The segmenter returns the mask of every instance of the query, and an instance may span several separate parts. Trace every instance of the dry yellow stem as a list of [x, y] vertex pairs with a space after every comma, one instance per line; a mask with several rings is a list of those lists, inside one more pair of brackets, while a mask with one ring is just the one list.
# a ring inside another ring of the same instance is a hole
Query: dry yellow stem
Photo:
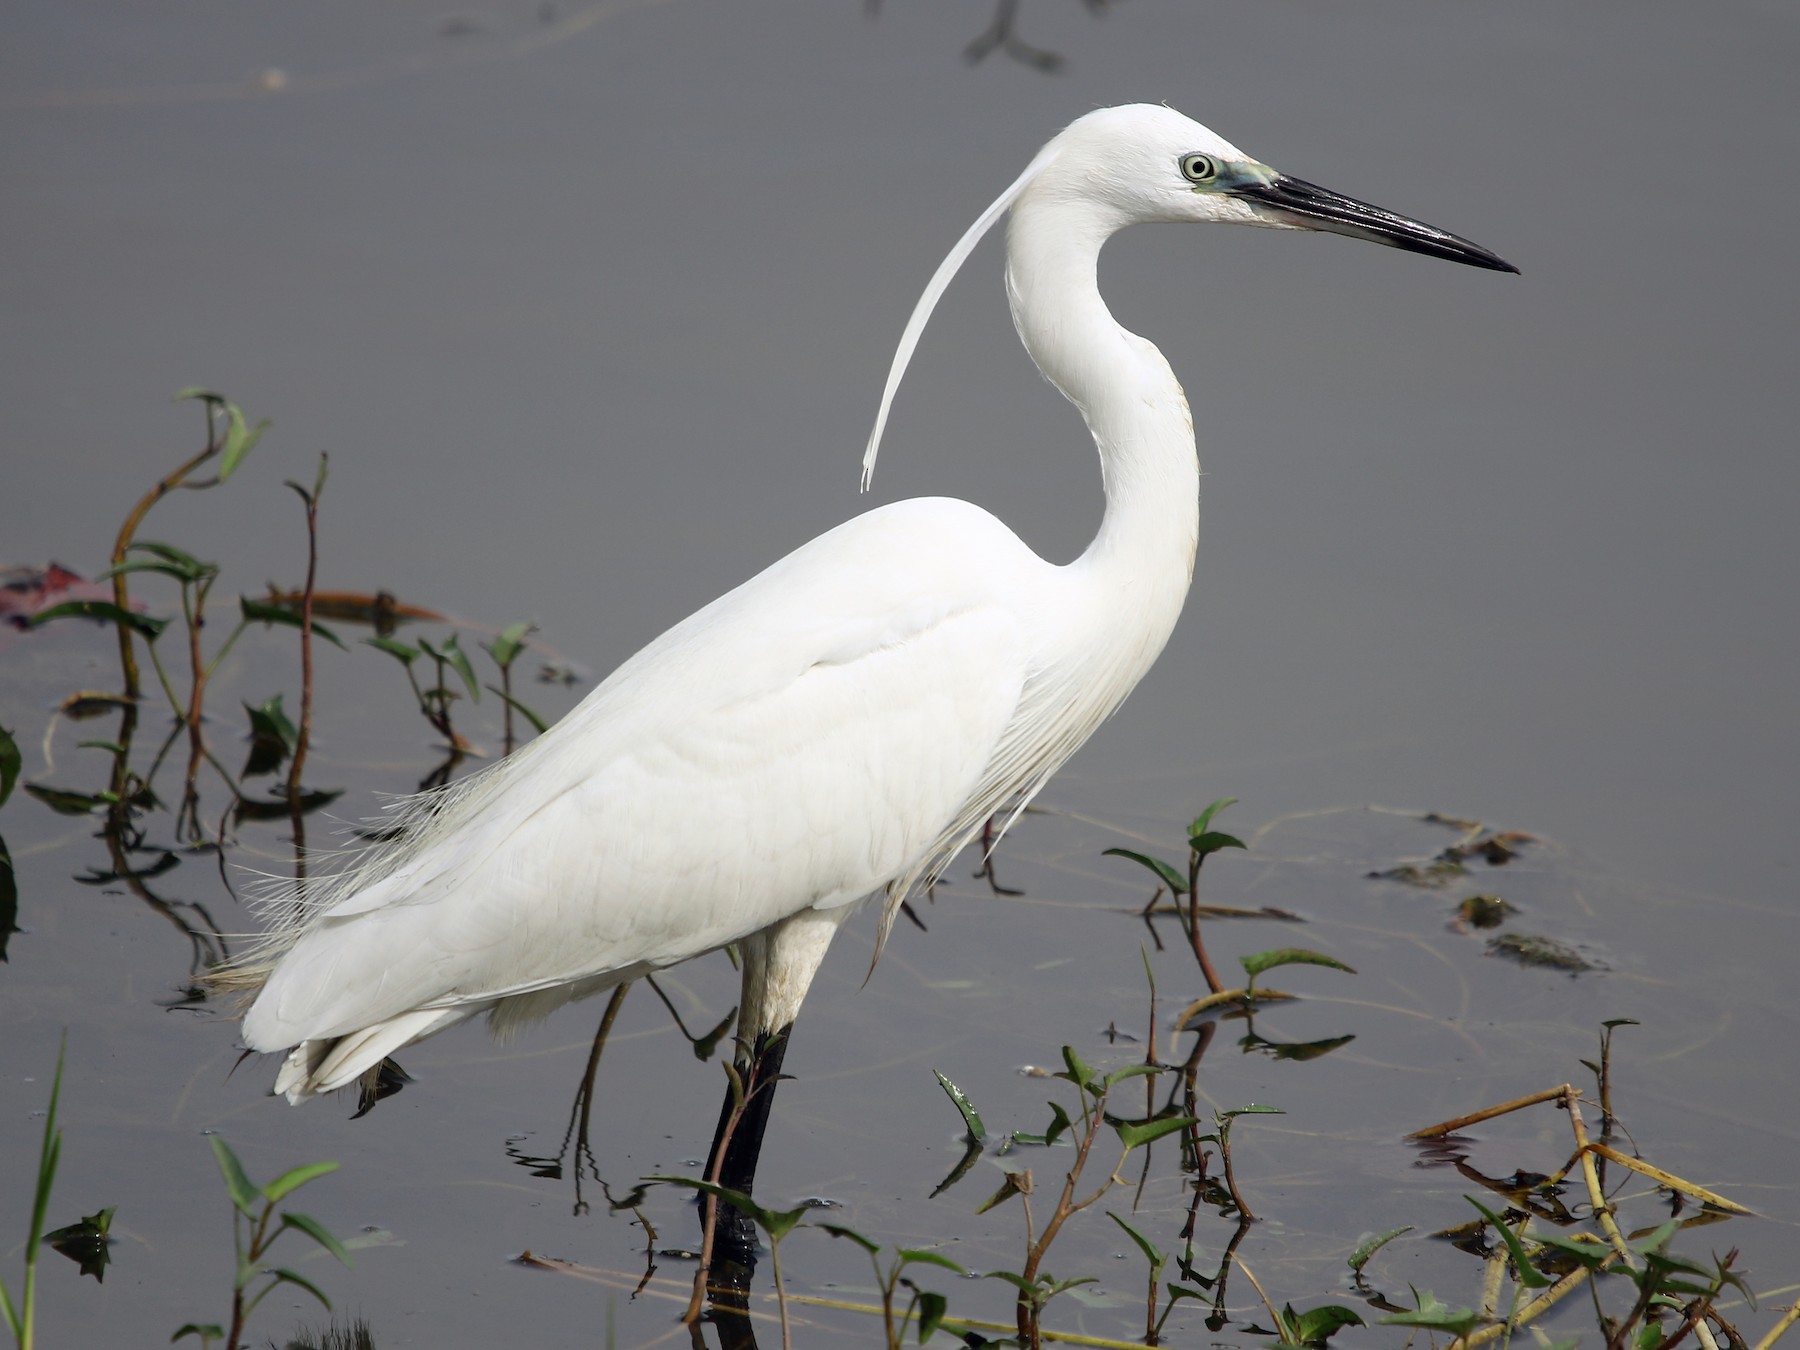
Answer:
[[1557, 1087], [1502, 1103], [1413, 1132], [1405, 1137], [1412, 1139], [1425, 1139], [1442, 1137], [1466, 1126], [1544, 1102], [1561, 1099], [1572, 1099], [1579, 1096], [1573, 1086], [1566, 1083]]
[[1661, 1185], [1683, 1193], [1711, 1206], [1737, 1215], [1752, 1215], [1752, 1211], [1713, 1192], [1658, 1168], [1640, 1159], [1629, 1156], [1603, 1143], [1596, 1142], [1585, 1145], [1588, 1150], [1649, 1178]]

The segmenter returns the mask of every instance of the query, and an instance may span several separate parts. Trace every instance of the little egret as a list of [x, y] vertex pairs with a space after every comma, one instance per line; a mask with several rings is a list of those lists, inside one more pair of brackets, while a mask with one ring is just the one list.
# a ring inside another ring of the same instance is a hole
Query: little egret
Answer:
[[1199, 468], [1185, 394], [1158, 348], [1115, 322], [1095, 285], [1097, 256], [1110, 235], [1137, 222], [1217, 222], [1344, 234], [1487, 269], [1517, 270], [1466, 240], [1274, 171], [1168, 107], [1137, 105], [1093, 111], [1059, 133], [966, 232], [933, 276], [902, 334], [862, 464], [865, 489], [895, 392], [936, 301], [983, 234], [1008, 210], [1006, 288], [1017, 332], [1037, 367], [1080, 410], [1100, 454], [1106, 509], [1095, 541], [1067, 566], [1042, 561], [991, 513], [956, 499], [910, 499], [867, 512], [815, 539], [682, 622], [624, 663], [554, 728], [486, 772], [398, 806], [392, 839], [277, 904], [267, 939], [225, 982], [259, 990], [242, 1023], [249, 1048], [287, 1053], [273, 1088], [295, 1102], [352, 1083], [395, 1051], [482, 1012], [502, 1035], [569, 1002], [736, 942], [742, 957], [739, 1055], [762, 1085], [731, 1144], [726, 1183], [747, 1190], [788, 1032], [829, 943], [859, 900], [882, 896], [878, 943], [905, 896], [928, 882], [999, 812], [1015, 813], [1118, 706], [1163, 649], [1189, 588], [1197, 538]]

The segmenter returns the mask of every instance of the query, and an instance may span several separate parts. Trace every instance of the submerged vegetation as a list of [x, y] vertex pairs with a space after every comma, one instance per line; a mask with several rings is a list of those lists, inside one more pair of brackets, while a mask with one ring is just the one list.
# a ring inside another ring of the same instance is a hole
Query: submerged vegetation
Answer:
[[[1057, 1067], [1023, 1071], [1052, 1090], [1041, 1108], [1015, 1102], [1016, 1084], [945, 1061], [936, 1082], [895, 1081], [884, 1091], [925, 1094], [955, 1140], [956, 1161], [884, 1157], [882, 1183], [931, 1200], [945, 1228], [923, 1233], [873, 1214], [836, 1215], [822, 1198], [774, 1206], [672, 1165], [604, 1180], [590, 1138], [610, 1104], [595, 1088], [603, 1052], [632, 984], [615, 988], [599, 1021], [556, 1157], [529, 1156], [516, 1135], [506, 1150], [541, 1185], [573, 1180], [575, 1215], [631, 1223], [641, 1234], [643, 1270], [611, 1271], [526, 1253], [520, 1263], [599, 1284], [690, 1322], [692, 1342], [753, 1347], [758, 1334], [789, 1344], [1142, 1345], [1229, 1343], [1414, 1345], [1567, 1344], [1658, 1350], [1684, 1343], [1766, 1350], [1797, 1316], [1759, 1308], [1736, 1244], [1719, 1253], [1691, 1230], [1744, 1220], [1741, 1202], [1647, 1161], [1669, 1142], [1632, 1137], [1614, 1109], [1616, 1019], [1603, 1023], [1591, 1089], [1573, 1087], [1558, 1057], [1539, 1057], [1543, 1090], [1487, 1108], [1479, 1081], [1455, 1079], [1466, 1113], [1381, 1142], [1422, 1187], [1371, 1196], [1365, 1178], [1333, 1178], [1382, 1230], [1336, 1245], [1306, 1230], [1308, 1200], [1295, 1184], [1313, 1138], [1348, 1128], [1295, 1087], [1222, 1100], [1214, 1069], [1227, 1049], [1306, 1075], [1364, 1052], [1358, 1073], [1390, 1073], [1400, 1050], [1365, 1051], [1350, 1011], [1391, 995], [1365, 988], [1369, 934], [1343, 926], [1315, 944], [1283, 941], [1216, 961], [1206, 939], [1246, 923], [1300, 926], [1306, 918], [1283, 905], [1242, 905], [1244, 869], [1269, 865], [1269, 826], [1244, 838], [1218, 828], [1228, 797], [1213, 800], [1167, 847], [1141, 837], [1088, 853], [1075, 871], [1090, 888], [1144, 883], [1149, 898], [1106, 910], [1133, 970], [1090, 1042], [1046, 1029], [1036, 1051]], [[547, 654], [529, 622], [479, 630], [379, 591], [320, 590], [319, 517], [330, 509], [326, 460], [294, 492], [297, 585], [220, 602], [226, 571], [204, 548], [138, 537], [164, 496], [231, 485], [266, 430], [221, 394], [189, 389], [204, 415], [205, 443], [130, 508], [95, 585], [54, 567], [35, 575], [8, 616], [21, 629], [97, 620], [116, 636], [119, 689], [70, 691], [42, 728], [0, 730], [0, 962], [19, 959], [33, 908], [53, 899], [21, 892], [5, 842], [26, 798], [56, 817], [92, 821], [101, 856], [74, 880], [137, 900], [174, 927], [186, 952], [180, 1007], [206, 1006], [205, 974], [232, 954], [235, 864], [305, 876], [309, 822], [354, 785], [322, 780], [314, 740], [344, 714], [317, 696], [316, 643], [370, 667], [364, 686], [432, 748], [419, 788], [435, 787], [547, 725], [519, 693], [521, 662]], [[1519, 903], [1512, 879], [1548, 850], [1536, 837], [1447, 817], [1411, 816], [1417, 828], [1453, 842], [1418, 855], [1334, 865], [1331, 885], [1406, 898], [1437, 932], [1462, 934], [1471, 963], [1598, 997], [1611, 962], [1555, 930], [1557, 915]], [[220, 1135], [210, 1137], [234, 1223], [228, 1315], [179, 1327], [174, 1337], [232, 1349], [264, 1342], [246, 1329], [252, 1313], [278, 1288], [327, 1302], [324, 1281], [270, 1255], [290, 1232], [347, 1266], [352, 1245], [284, 1202], [338, 1164], [309, 1163], [258, 1187]], [[21, 1350], [40, 1343], [44, 1249], [102, 1280], [128, 1198], [49, 1228], [66, 1127], [72, 1156], [94, 1147], [61, 1113], [65, 1072], [59, 1055], [36, 1159], [0, 1159], [8, 1173], [31, 1179], [21, 1280], [0, 1280], [0, 1311]], [[705, 1276], [720, 1201], [755, 1223], [767, 1244], [772, 1287], [720, 1291]], [[646, 977], [698, 1060], [730, 1049], [734, 1010], [684, 1022], [676, 997]], [[77, 741], [77, 762], [27, 782], [21, 746], [56, 736], [101, 717], [113, 725]], [[369, 1346], [383, 1331], [379, 1304], [361, 1321], [291, 1343]], [[1474, 1133], [1555, 1110], [1569, 1122], [1566, 1146], [1542, 1120], [1521, 1141]], [[287, 678], [241, 691], [245, 649], [281, 660]], [[855, 1256], [860, 1282], [829, 1291], [813, 1268]], [[997, 882], [990, 848], [977, 873], [998, 904], [1031, 903]], [[1045, 978], [1086, 983], [1090, 957], [1079, 951]], [[1469, 1197], [1463, 1219], [1443, 1227], [1444, 1184]], [[1433, 1270], [1431, 1287], [1385, 1274], [1402, 1259]], [[1290, 1234], [1295, 1260], [1250, 1242], [1257, 1235]], [[698, 1230], [699, 1252], [667, 1244], [671, 1224]], [[551, 663], [540, 696], [561, 697], [562, 662]], [[396, 1067], [362, 1107], [404, 1082]], [[1420, 1019], [1456, 1020], [1421, 997]], [[1548, 968], [1521, 972], [1484, 954]]]

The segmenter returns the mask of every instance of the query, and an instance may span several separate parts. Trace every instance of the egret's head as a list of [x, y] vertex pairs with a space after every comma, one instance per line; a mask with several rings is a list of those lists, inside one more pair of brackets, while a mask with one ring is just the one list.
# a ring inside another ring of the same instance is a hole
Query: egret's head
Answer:
[[1285, 175], [1249, 156], [1207, 128], [1167, 107], [1140, 104], [1101, 109], [1076, 120], [1046, 147], [1041, 169], [1019, 198], [1065, 199], [1104, 207], [1112, 228], [1143, 222], [1215, 222], [1334, 232], [1488, 269], [1515, 272], [1516, 268], [1482, 247], [1428, 225]]
[[1030, 211], [1033, 206], [1065, 207], [1035, 216], [1041, 227], [1065, 238], [1083, 236], [1095, 250], [1114, 231], [1138, 222], [1224, 222], [1287, 229], [1334, 232], [1492, 270], [1516, 272], [1516, 268], [1485, 249], [1449, 233], [1285, 175], [1253, 159], [1200, 124], [1164, 106], [1137, 104], [1101, 109], [1079, 118], [1044, 147], [1025, 170], [971, 225], [934, 273], [902, 333], [863, 460], [863, 488], [867, 490], [893, 397], [928, 318], [948, 284], [983, 235], [1009, 210]]

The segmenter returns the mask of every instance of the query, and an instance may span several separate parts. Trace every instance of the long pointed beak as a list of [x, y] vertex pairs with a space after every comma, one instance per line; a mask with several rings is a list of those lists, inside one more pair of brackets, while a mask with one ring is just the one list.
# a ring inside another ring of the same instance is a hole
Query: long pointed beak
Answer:
[[1514, 273], [1520, 270], [1481, 246], [1432, 226], [1396, 214], [1299, 179], [1276, 173], [1267, 182], [1255, 181], [1229, 187], [1230, 194], [1249, 201], [1283, 223], [1301, 228], [1334, 232], [1485, 269]]

